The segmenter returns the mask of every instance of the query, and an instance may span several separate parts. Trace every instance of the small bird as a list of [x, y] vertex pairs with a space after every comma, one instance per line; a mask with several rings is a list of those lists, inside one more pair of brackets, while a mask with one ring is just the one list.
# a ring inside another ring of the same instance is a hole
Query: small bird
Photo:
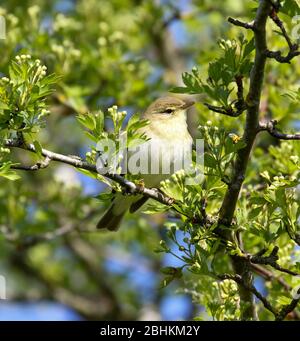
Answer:
[[[160, 98], [153, 102], [147, 109], [142, 118], [149, 120], [149, 125], [139, 129], [139, 132], [145, 134], [149, 140], [142, 145], [143, 150], [152, 150], [149, 161], [149, 168], [147, 174], [141, 173], [141, 178], [145, 186], [149, 188], [157, 188], [162, 180], [164, 180], [174, 173], [174, 164], [182, 161], [184, 156], [181, 150], [192, 150], [193, 141], [187, 129], [186, 114], [187, 109], [193, 105], [194, 101], [186, 99], [181, 99], [169, 96]], [[125, 196], [118, 192], [113, 199], [112, 203], [97, 225], [97, 229], [107, 229], [111, 231], [117, 231], [124, 215], [128, 210], [132, 213], [136, 211], [149, 199], [141, 195]], [[166, 171], [162, 166], [162, 161], [167, 158], [170, 159], [170, 167]]]

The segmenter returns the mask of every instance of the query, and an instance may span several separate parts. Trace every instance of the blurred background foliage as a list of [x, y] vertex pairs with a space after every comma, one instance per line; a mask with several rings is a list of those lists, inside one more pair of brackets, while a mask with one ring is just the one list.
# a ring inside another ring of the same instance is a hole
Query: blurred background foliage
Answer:
[[[129, 113], [140, 112], [154, 99], [176, 86], [182, 86], [181, 74], [196, 65], [201, 78], [206, 79], [209, 64], [222, 53], [217, 43], [220, 38], [237, 40], [242, 30], [227, 23], [228, 15], [248, 22], [253, 19], [257, 1], [215, 0], [168, 0], [154, 1], [132, 0], [22, 0], [0, 1], [0, 14], [6, 18], [7, 38], [0, 41], [1, 54], [0, 63], [1, 76], [7, 76], [9, 63], [16, 55], [29, 54], [47, 66], [49, 72], [59, 76], [54, 92], [47, 100], [51, 114], [47, 119], [46, 128], [39, 132], [39, 141], [48, 149], [66, 154], [85, 156], [88, 142], [76, 119], [75, 115], [107, 108], [115, 104]], [[12, 182], [0, 177], [0, 225], [3, 233], [0, 237], [0, 273], [7, 278], [9, 301], [55, 301], [70, 307], [82, 318], [95, 320], [122, 319], [158, 319], [162, 318], [187, 319], [197, 316], [206, 319], [208, 314], [200, 306], [205, 302], [210, 308], [209, 314], [223, 320], [222, 312], [214, 313], [223, 298], [226, 302], [227, 319], [235, 314], [234, 288], [228, 283], [211, 286], [213, 279], [205, 277], [200, 281], [190, 274], [173, 282], [170, 286], [160, 289], [160, 283], [163, 277], [159, 270], [166, 265], [179, 266], [176, 258], [167, 254], [154, 252], [160, 241], [166, 239], [165, 223], [166, 215], [129, 215], [118, 233], [94, 233], [95, 224], [106, 207], [95, 197], [105, 188], [100, 182], [93, 180], [65, 165], [51, 164], [50, 168], [37, 172], [22, 172], [20, 181]], [[278, 119], [282, 128], [297, 125], [298, 103], [283, 94], [299, 87], [299, 60], [290, 65], [278, 64], [274, 61], [268, 62], [261, 109], [263, 116]], [[298, 171], [286, 157], [288, 149], [291, 155], [299, 155], [299, 144], [281, 145], [266, 134], [262, 134], [258, 140], [246, 181], [247, 186], [254, 186], [262, 181], [260, 174], [262, 169], [267, 169], [271, 175], [288, 174]], [[231, 118], [213, 113], [204, 106], [205, 97], [200, 94], [195, 110], [189, 115], [189, 127], [194, 137], [200, 137], [203, 130], [197, 128], [199, 124], [221, 127], [229, 133], [242, 134], [243, 117]], [[274, 49], [283, 48], [284, 40], [272, 31], [276, 27], [270, 27], [268, 41]], [[238, 218], [242, 226], [249, 224], [248, 208], [241, 199]], [[291, 257], [291, 246], [284, 247], [288, 240], [282, 238], [279, 242], [284, 257]], [[26, 163], [34, 162], [35, 157], [19, 152], [14, 152], [18, 158]], [[248, 245], [250, 249], [262, 244], [261, 240], [250, 235]], [[283, 13], [282, 18], [290, 31], [292, 27], [291, 18]], [[212, 213], [219, 208], [216, 200], [209, 209]], [[268, 283], [268, 289], [276, 293], [276, 284]], [[201, 294], [209, 285], [211, 289], [204, 298]], [[251, 32], [243, 32], [246, 38], [251, 39]], [[46, 233], [47, 238], [40, 241], [39, 236]], [[272, 153], [267, 152], [270, 145], [274, 148]], [[266, 320], [271, 316], [263, 313]], [[245, 89], [249, 82], [245, 78]]]

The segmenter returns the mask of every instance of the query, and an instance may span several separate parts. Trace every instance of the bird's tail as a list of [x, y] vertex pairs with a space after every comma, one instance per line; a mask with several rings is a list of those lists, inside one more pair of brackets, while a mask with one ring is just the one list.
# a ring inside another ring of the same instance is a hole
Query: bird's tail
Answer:
[[97, 229], [107, 229], [111, 231], [117, 231], [119, 228], [121, 221], [127, 210], [126, 210], [116, 213], [115, 207], [115, 203], [113, 203], [106, 212], [100, 220], [97, 225]]
[[140, 195], [129, 196], [125, 196], [119, 193], [117, 193], [110, 206], [98, 223], [97, 226], [98, 229], [107, 229], [111, 231], [116, 231], [118, 230], [123, 217], [128, 210], [132, 213], [136, 211], [139, 207], [143, 205], [147, 199]]

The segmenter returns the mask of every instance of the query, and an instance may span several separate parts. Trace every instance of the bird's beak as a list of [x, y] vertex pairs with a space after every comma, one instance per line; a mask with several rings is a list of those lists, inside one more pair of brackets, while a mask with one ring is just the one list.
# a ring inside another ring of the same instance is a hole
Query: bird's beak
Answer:
[[184, 109], [186, 109], [194, 105], [195, 103], [195, 101], [187, 99], [184, 99], [185, 104], [181, 107]]

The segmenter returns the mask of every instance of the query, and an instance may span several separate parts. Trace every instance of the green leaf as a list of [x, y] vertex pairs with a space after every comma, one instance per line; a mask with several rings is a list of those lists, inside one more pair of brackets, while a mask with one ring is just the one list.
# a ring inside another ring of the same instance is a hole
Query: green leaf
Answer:
[[112, 201], [114, 197], [114, 193], [110, 192], [103, 192], [101, 193], [95, 197], [102, 202], [110, 202]]
[[91, 171], [79, 168], [76, 168], [76, 170], [85, 175], [95, 179], [98, 179], [98, 174]]
[[0, 100], [0, 110], [5, 110], [9, 109], [9, 108], [8, 104]]
[[13, 171], [9, 171], [5, 173], [1, 173], [0, 171], [0, 176], [1, 176], [8, 179], [9, 180], [14, 181], [20, 179], [20, 176]]
[[249, 42], [245, 45], [243, 53], [243, 59], [247, 57], [255, 48], [255, 41], [253, 37]]
[[165, 267], [160, 270], [163, 274], [168, 275], [169, 275], [175, 278], [179, 278], [182, 277], [182, 268], [180, 267]]
[[256, 197], [251, 197], [249, 201], [252, 205], [262, 205], [266, 203], [265, 199], [263, 197], [259, 197], [255, 196]]
[[13, 60], [9, 66], [9, 75], [10, 79], [16, 81], [20, 81], [22, 76], [22, 70], [20, 66], [17, 62], [14, 61]]
[[0, 176], [1, 176], [12, 181], [14, 181], [20, 179], [20, 177], [19, 175], [15, 173], [16, 172], [10, 169], [10, 168], [12, 164], [11, 162], [5, 162], [4, 164], [0, 165]]
[[206, 153], [204, 157], [204, 163], [206, 167], [215, 169], [216, 168], [217, 162], [213, 155]]
[[129, 119], [127, 126], [127, 131], [134, 131], [140, 128], [147, 126], [149, 123], [149, 121], [144, 119], [141, 119], [139, 115], [135, 114]]
[[34, 139], [33, 144], [35, 148], [35, 151], [39, 158], [42, 158], [42, 147], [39, 141], [35, 140]]
[[160, 288], [164, 288], [170, 284], [174, 279], [174, 277], [172, 276], [168, 276], [166, 277], [162, 280], [160, 284]]
[[287, 14], [288, 16], [293, 17], [300, 14], [300, 8], [296, 0], [285, 0], [282, 5], [280, 9], [280, 12]]
[[256, 218], [262, 211], [262, 206], [259, 206], [257, 207], [253, 209], [251, 209], [250, 213], [249, 211], [248, 217], [250, 220]]
[[95, 132], [99, 137], [102, 133], [104, 128], [104, 115], [102, 111], [100, 111], [95, 114], [95, 121], [96, 123], [95, 128]]
[[81, 114], [77, 116], [77, 120], [86, 128], [92, 131], [96, 128], [96, 121], [94, 115], [90, 113], [86, 113], [88, 114]]
[[182, 94], [186, 93], [190, 93], [190, 90], [186, 87], [174, 87], [170, 89], [170, 92], [177, 93], [182, 93]]

